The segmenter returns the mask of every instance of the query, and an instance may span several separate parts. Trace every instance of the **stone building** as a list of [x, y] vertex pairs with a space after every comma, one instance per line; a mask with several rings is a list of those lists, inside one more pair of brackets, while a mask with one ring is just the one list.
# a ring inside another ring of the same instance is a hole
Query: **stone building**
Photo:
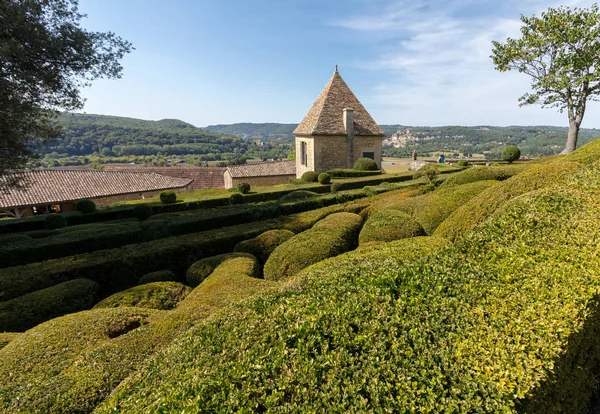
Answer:
[[109, 164], [105, 166], [104, 171], [121, 171], [145, 173], [156, 173], [162, 175], [178, 178], [191, 179], [192, 181], [190, 185], [192, 191], [213, 188], [224, 188], [224, 173], [227, 169], [223, 167], [204, 167], [182, 166], [157, 167], [155, 166], [143, 166], [132, 164]]
[[296, 177], [296, 165], [295, 161], [282, 161], [280, 162], [266, 162], [260, 163], [229, 166], [223, 174], [224, 178], [225, 188], [232, 188], [244, 181], [252, 186], [268, 186], [282, 184], [290, 184]]
[[355, 161], [360, 158], [370, 158], [376, 161], [381, 169], [383, 131], [376, 123], [344, 81], [339, 73], [336, 65], [335, 72], [303, 120], [294, 131], [296, 146], [296, 175], [300, 178], [305, 171], [314, 171], [319, 173], [338, 168], [352, 168]]

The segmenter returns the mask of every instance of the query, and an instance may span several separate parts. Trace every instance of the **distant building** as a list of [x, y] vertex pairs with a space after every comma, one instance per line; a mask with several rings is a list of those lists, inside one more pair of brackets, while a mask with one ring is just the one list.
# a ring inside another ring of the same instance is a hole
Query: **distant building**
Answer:
[[225, 188], [232, 188], [242, 182], [246, 182], [252, 186], [266, 186], [291, 183], [296, 177], [296, 161], [282, 161], [280, 162], [268, 162], [228, 166], [223, 175], [224, 179]]
[[[0, 177], [0, 213], [18, 218], [47, 213], [74, 211], [76, 202], [82, 199], [91, 199], [99, 206], [105, 206], [120, 201], [150, 198], [155, 197], [165, 190], [172, 190], [178, 192], [188, 191], [192, 180], [165, 176], [153, 173], [146, 174], [133, 172], [82, 170], [56, 170], [43, 169], [16, 171], [10, 174]], [[7, 183], [16, 176], [24, 184], [23, 188], [8, 187]]]
[[144, 166], [132, 164], [109, 164], [105, 166], [104, 171], [123, 171], [145, 173], [155, 173], [167, 176], [192, 180], [190, 186], [193, 191], [202, 189], [217, 188], [224, 188], [224, 179], [223, 175], [226, 170], [224, 167], [198, 167], [188, 166], [166, 167]]
[[303, 120], [294, 131], [296, 146], [296, 176], [300, 178], [305, 171], [314, 171], [319, 173], [338, 168], [352, 168], [355, 161], [360, 158], [370, 158], [376, 161], [381, 169], [382, 145], [383, 131], [377, 124], [349, 88], [340, 75], [336, 66], [335, 72]]

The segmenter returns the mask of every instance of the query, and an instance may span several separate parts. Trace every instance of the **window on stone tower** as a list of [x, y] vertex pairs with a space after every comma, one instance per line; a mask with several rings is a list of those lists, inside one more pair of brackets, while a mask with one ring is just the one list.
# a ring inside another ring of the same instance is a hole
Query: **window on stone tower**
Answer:
[[363, 158], [369, 158], [374, 160], [374, 156], [375, 156], [374, 152], [363, 152]]
[[301, 165], [307, 166], [307, 143], [305, 142], [301, 142], [300, 149], [300, 155]]

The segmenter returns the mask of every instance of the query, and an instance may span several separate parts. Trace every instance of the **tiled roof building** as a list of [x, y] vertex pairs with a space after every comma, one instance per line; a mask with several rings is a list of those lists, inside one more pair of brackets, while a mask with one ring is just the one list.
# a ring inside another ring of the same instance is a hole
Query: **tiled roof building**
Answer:
[[227, 167], [224, 176], [225, 188], [230, 188], [234, 187], [241, 182], [246, 182], [254, 186], [263, 186], [290, 183], [296, 176], [296, 161], [280, 161], [278, 162], [267, 162], [251, 164], [236, 165]]
[[357, 159], [366, 157], [374, 159], [381, 168], [381, 149], [384, 133], [350, 89], [340, 75], [336, 67], [335, 72], [302, 121], [294, 131], [296, 138], [296, 171], [298, 178], [306, 171], [322, 172], [335, 168], [351, 168]]
[[140, 167], [139, 165], [123, 164], [114, 164], [105, 166], [105, 171], [124, 171], [146, 173], [157, 173], [162, 175], [180, 178], [191, 179], [191, 190], [197, 190], [211, 188], [224, 188], [224, 180], [223, 175], [227, 168], [215, 167]]

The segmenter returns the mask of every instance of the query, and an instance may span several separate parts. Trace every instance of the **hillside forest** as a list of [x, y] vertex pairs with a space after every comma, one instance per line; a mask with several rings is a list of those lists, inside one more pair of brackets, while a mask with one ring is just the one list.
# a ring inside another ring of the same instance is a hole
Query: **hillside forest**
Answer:
[[[88, 114], [62, 113], [57, 122], [63, 129], [62, 138], [36, 148], [40, 157], [32, 162], [32, 166], [50, 167], [88, 165], [94, 168], [100, 168], [107, 163], [129, 163], [159, 165], [182, 163], [199, 166], [221, 166], [244, 163], [249, 159], [294, 159], [293, 134], [296, 124], [262, 123], [241, 123], [226, 125], [216, 125], [200, 128], [176, 119], [153, 121], [122, 117]], [[523, 155], [533, 157], [557, 154], [562, 150], [567, 132], [567, 128], [548, 126], [471, 127], [455, 126], [433, 127], [414, 127], [402, 125], [381, 125], [386, 135], [386, 140], [398, 132], [408, 137], [404, 147], [384, 145], [384, 157], [409, 157], [414, 150], [422, 157], [434, 152], [444, 152], [458, 156], [463, 155], [484, 154], [487, 159], [498, 159], [503, 146], [514, 145], [520, 148]], [[598, 129], [580, 129], [580, 146], [600, 135]]]

